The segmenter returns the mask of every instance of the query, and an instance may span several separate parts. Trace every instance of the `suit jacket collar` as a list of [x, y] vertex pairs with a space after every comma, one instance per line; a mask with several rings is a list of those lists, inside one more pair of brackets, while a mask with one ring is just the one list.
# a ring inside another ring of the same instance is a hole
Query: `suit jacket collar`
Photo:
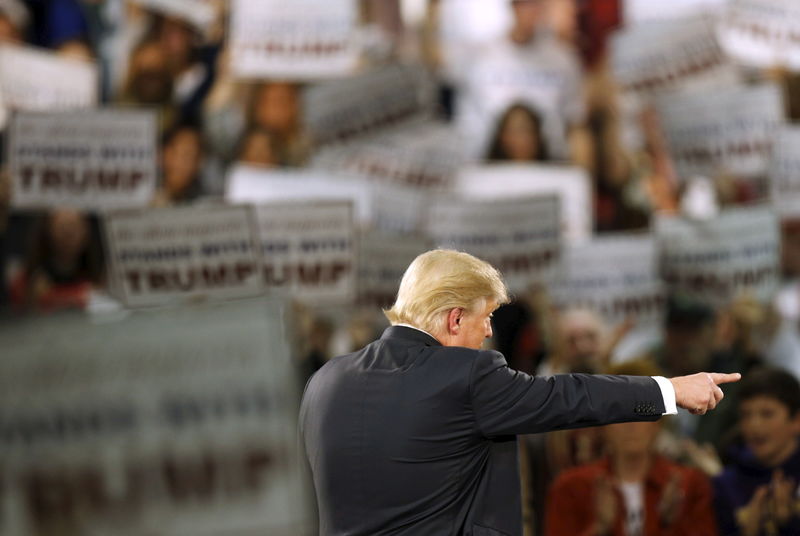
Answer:
[[413, 327], [399, 326], [391, 326], [385, 329], [381, 337], [381, 340], [392, 339], [401, 339], [415, 342], [423, 344], [427, 346], [442, 346], [442, 344], [436, 339], [427, 333]]

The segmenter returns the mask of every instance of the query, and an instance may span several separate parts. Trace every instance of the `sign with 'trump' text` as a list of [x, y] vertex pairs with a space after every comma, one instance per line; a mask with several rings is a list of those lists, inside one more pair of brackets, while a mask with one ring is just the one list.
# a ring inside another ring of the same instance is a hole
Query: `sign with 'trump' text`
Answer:
[[739, 296], [746, 293], [761, 301], [769, 301], [777, 289], [780, 279], [780, 236], [777, 216], [769, 206], [728, 209], [712, 220], [697, 221], [678, 217], [660, 217], [656, 219], [655, 228], [661, 251], [661, 273], [670, 291], [683, 294], [717, 307], [723, 307]]
[[737, 60], [745, 64], [761, 68], [782, 67], [797, 70], [800, 66], [800, 4], [795, 0], [730, 0], [719, 30], [720, 40], [727, 53]]
[[557, 282], [552, 289], [553, 301], [563, 307], [584, 307], [596, 311], [611, 325], [619, 324], [627, 319], [633, 320], [639, 325], [659, 325], [663, 315], [665, 302], [662, 283], [658, 273], [658, 259], [655, 241], [650, 235], [612, 234], [597, 238], [585, 244], [566, 247], [562, 252], [562, 259]]
[[0, 104], [2, 108], [0, 115], [0, 125], [5, 125], [9, 110], [34, 110], [41, 111], [86, 108], [94, 106], [98, 99], [98, 71], [95, 64], [77, 59], [66, 58], [45, 50], [3, 43], [0, 47]]
[[685, 180], [694, 175], [714, 176], [721, 173], [732, 174], [739, 177], [757, 177], [766, 173], [774, 137], [783, 120], [783, 109], [781, 91], [777, 85], [763, 84], [758, 86], [721, 88], [712, 90], [665, 96], [658, 100], [657, 107], [661, 123], [680, 178]]
[[408, 267], [417, 256], [431, 249], [431, 242], [429, 238], [418, 234], [390, 233], [372, 230], [361, 234], [358, 251], [358, 304], [366, 306], [389, 307], [394, 303], [402, 277]]
[[4, 348], [0, 369], [0, 450], [3, 454], [3, 470], [0, 474], [0, 533], [6, 536], [115, 535], [207, 536], [268, 534], [272, 536], [307, 535], [314, 516], [299, 457], [296, 426], [299, 385], [291, 365], [284, 327], [286, 304], [273, 298], [246, 300], [133, 312], [120, 320], [95, 323], [82, 313], [31, 319], [0, 326], [0, 346]]
[[282, 0], [232, 0], [230, 25], [232, 70], [235, 76], [245, 78], [316, 79], [349, 75], [357, 68], [360, 55], [360, 48], [356, 38], [358, 19], [358, 3], [354, 0], [293, 0], [289, 2]]
[[79, 112], [22, 112], [15, 115], [10, 122], [8, 151], [12, 181], [12, 206], [19, 208], [39, 208], [65, 206], [89, 210], [144, 207], [153, 198], [157, 177], [156, 117], [154, 112], [108, 109]]
[[424, 83], [424, 74], [421, 70], [401, 65], [389, 65], [349, 78], [331, 81], [311, 87], [304, 95], [304, 127], [317, 145], [347, 141], [391, 126], [395, 126], [414, 118], [420, 118], [428, 113], [430, 103], [426, 97]]
[[561, 242], [559, 197], [552, 195], [544, 195], [537, 197], [523, 197], [490, 201], [441, 199], [432, 203], [427, 224], [427, 232], [437, 246], [450, 248], [468, 252], [490, 263], [501, 272], [511, 291], [525, 291], [532, 283], [545, 281], [553, 276], [559, 259]]
[[292, 202], [255, 206], [265, 283], [269, 288], [286, 288], [291, 296], [308, 303], [347, 303], [352, 301], [355, 295], [356, 268], [355, 245], [356, 240], [352, 202], [347, 201], [318, 201], [314, 202]]
[[112, 273], [112, 287], [126, 305], [133, 307], [160, 305], [193, 298], [230, 299], [260, 294], [264, 289], [258, 262], [252, 214], [248, 207], [234, 206], [203, 206], [140, 210], [112, 213], [104, 219]]
[[645, 94], [666, 90], [673, 90], [723, 77], [723, 70], [729, 69], [726, 58], [717, 40], [713, 21], [705, 16], [671, 21], [650, 22], [626, 27], [616, 32], [613, 37], [611, 50], [612, 66], [615, 78], [622, 90]]

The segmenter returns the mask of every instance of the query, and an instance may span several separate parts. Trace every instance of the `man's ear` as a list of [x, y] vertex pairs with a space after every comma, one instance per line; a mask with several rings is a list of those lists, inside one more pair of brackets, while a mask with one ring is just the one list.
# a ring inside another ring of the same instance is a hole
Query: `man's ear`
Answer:
[[447, 321], [447, 331], [449, 335], [454, 335], [458, 333], [460, 329], [460, 321], [463, 315], [463, 308], [453, 308], [448, 312]]

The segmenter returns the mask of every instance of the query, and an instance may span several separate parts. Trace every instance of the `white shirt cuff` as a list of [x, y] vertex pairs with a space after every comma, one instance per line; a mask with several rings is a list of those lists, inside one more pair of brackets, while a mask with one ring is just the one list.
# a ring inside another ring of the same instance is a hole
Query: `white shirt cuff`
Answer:
[[654, 376], [652, 377], [657, 383], [661, 391], [665, 408], [665, 412], [661, 415], [673, 415], [677, 414], [676, 396], [674, 388], [671, 382], [667, 378], [660, 376]]

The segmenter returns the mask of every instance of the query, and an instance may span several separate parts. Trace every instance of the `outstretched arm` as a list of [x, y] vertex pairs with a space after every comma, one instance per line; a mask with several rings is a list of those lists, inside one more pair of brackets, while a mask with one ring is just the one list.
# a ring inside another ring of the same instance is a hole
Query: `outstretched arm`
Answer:
[[670, 380], [675, 390], [676, 402], [678, 406], [686, 409], [694, 414], [701, 415], [715, 408], [724, 396], [719, 384], [735, 382], [741, 380], [741, 374], [737, 373], [727, 374], [701, 372], [693, 375], [671, 378]]

